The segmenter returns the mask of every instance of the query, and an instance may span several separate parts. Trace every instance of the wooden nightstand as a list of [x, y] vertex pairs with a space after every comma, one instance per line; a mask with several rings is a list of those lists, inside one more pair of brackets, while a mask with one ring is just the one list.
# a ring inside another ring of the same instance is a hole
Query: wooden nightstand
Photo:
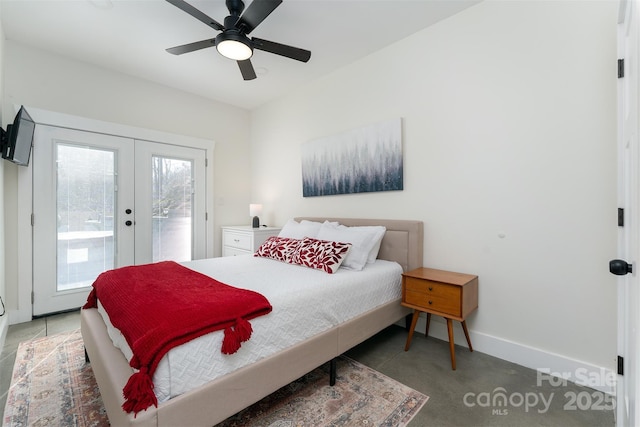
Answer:
[[452, 320], [456, 320], [461, 322], [470, 351], [473, 351], [465, 319], [473, 311], [478, 307], [478, 276], [426, 268], [420, 268], [403, 273], [402, 286], [402, 305], [414, 309], [412, 320], [404, 351], [408, 351], [420, 312], [427, 312], [427, 319], [425, 336], [428, 335], [429, 327], [432, 314], [444, 317], [447, 322], [452, 369], [456, 370], [454, 339]]
[[253, 254], [270, 236], [277, 236], [281, 229], [276, 227], [264, 227], [254, 228], [251, 226], [226, 226], [222, 228], [222, 256], [233, 256], [247, 254]]

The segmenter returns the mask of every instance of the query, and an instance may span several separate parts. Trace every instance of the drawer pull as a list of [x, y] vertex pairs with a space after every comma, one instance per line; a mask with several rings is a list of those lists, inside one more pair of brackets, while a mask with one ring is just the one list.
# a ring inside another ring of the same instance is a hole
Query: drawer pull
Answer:
[[431, 286], [429, 286], [428, 289], [429, 291], [433, 291], [433, 287]]
[[427, 302], [429, 303], [427, 304], [432, 305], [432, 301], [431, 300]]

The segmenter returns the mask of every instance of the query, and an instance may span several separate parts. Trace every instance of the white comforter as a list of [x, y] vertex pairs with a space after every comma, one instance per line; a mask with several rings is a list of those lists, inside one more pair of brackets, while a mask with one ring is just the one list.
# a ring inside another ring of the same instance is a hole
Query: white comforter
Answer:
[[[269, 259], [246, 256], [215, 258], [182, 263], [187, 267], [200, 272], [232, 286], [254, 290], [264, 295], [271, 303], [273, 310], [270, 314], [251, 320], [253, 335], [234, 355], [225, 355], [220, 352], [223, 335], [221, 331], [210, 333], [169, 351], [161, 361], [154, 375], [155, 393], [160, 403], [214, 379], [280, 351], [381, 305], [400, 298], [402, 267], [396, 263], [380, 260], [366, 266], [362, 271], [352, 271], [340, 268], [334, 275], [300, 266], [287, 264]], [[116, 347], [120, 348], [128, 361], [132, 358], [132, 352], [121, 333], [113, 327], [101, 305], [99, 310], [108, 327], [109, 334]]]

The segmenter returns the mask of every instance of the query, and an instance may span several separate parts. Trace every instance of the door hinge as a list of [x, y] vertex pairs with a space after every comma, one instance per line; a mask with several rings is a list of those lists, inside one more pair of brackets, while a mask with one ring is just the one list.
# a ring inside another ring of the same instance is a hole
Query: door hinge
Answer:
[[35, 218], [33, 213], [32, 212], [30, 220], [31, 222], [31, 226], [33, 227], [35, 222]]
[[623, 357], [618, 355], [617, 358], [617, 371], [618, 375], [624, 375], [624, 359]]
[[35, 298], [33, 290], [31, 293], [31, 304], [34, 304], [34, 300]]
[[205, 167], [208, 167], [208, 158], [205, 158]]
[[624, 227], [624, 208], [618, 208], [618, 226], [620, 227]]
[[623, 58], [617, 60], [618, 68], [618, 78], [623, 78], [624, 76], [624, 60]]
[[208, 212], [205, 212], [205, 221], [208, 221]]

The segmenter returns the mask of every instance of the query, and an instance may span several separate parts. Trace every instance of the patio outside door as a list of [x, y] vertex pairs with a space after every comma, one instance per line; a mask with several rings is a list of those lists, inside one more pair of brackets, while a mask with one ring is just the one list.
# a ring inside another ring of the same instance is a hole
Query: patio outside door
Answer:
[[33, 240], [33, 314], [37, 316], [77, 308], [84, 304], [92, 283], [101, 272], [123, 266], [166, 260], [186, 261], [205, 256], [204, 185], [196, 185], [197, 178], [204, 184], [204, 151], [200, 150], [75, 130], [37, 125], [34, 141], [33, 164]]

